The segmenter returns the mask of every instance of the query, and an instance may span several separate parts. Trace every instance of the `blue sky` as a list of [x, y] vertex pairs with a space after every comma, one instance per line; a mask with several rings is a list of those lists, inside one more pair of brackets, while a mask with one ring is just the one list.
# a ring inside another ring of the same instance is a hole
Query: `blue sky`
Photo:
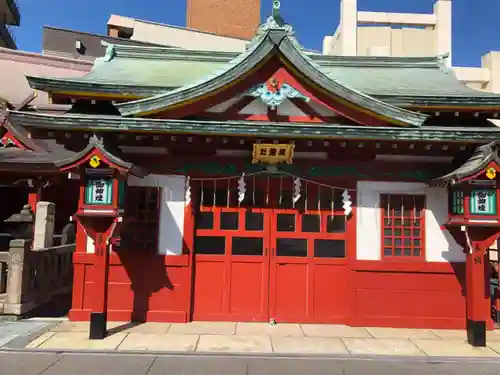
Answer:
[[[106, 33], [106, 21], [111, 13], [147, 20], [182, 26], [185, 26], [185, 0], [89, 0], [79, 1], [57, 0], [19, 0], [22, 17], [22, 25], [14, 30], [19, 49], [40, 52], [42, 43], [42, 26], [47, 25], [73, 29], [94, 33]], [[500, 50], [500, 0], [453, 0], [453, 65], [458, 66], [478, 66], [482, 55], [491, 50]], [[339, 0], [281, 0], [283, 16], [294, 28], [301, 43], [308, 48], [321, 50], [323, 36], [333, 34], [339, 21]], [[358, 0], [360, 10], [404, 12], [432, 12], [433, 0]], [[270, 14], [272, 0], [262, 0], [262, 19]]]

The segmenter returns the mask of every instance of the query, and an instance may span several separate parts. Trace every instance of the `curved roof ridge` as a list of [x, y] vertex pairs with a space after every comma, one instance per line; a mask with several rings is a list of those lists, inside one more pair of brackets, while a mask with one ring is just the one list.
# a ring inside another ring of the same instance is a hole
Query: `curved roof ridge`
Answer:
[[263, 62], [266, 57], [275, 50], [279, 50], [298, 70], [307, 75], [317, 84], [335, 95], [354, 104], [366, 108], [374, 113], [390, 118], [396, 123], [410, 124], [418, 127], [427, 119], [426, 115], [410, 111], [385, 103], [359, 91], [346, 86], [330, 78], [321, 71], [321, 67], [315, 63], [311, 57], [306, 55], [294, 35], [292, 27], [288, 25], [280, 25], [273, 17], [269, 17], [266, 23], [260, 26], [248, 49], [230, 62], [227, 66], [199, 80], [187, 85], [162, 94], [139, 100], [116, 104], [121, 114], [125, 116], [157, 112], [173, 105], [177, 105], [205, 94], [222, 88], [247, 74], [251, 69]]

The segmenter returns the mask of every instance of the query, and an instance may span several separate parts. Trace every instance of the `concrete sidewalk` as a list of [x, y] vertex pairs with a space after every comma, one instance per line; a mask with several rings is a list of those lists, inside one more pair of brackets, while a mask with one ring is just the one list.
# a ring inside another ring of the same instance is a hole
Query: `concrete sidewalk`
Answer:
[[463, 357], [500, 357], [500, 331], [488, 332], [488, 348], [472, 348], [466, 341], [466, 333], [462, 330], [430, 330], [352, 327], [332, 325], [284, 324], [270, 325], [266, 323], [196, 322], [184, 324], [149, 323], [139, 324], [114, 322], [108, 324], [109, 336], [103, 340], [88, 340], [88, 322], [71, 322], [65, 321], [44, 333], [26, 346], [28, 348], [67, 350], [98, 350], [154, 352], [256, 353], [357, 355], [426, 356]]

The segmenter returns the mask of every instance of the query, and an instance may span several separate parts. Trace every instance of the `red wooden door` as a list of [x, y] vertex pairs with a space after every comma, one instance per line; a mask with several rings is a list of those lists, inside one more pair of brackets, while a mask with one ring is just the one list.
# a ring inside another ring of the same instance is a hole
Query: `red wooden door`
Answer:
[[195, 240], [195, 266], [193, 320], [265, 321], [272, 319], [281, 322], [344, 322], [346, 309], [346, 227], [340, 201], [340, 192], [310, 184], [303, 188], [301, 199], [294, 205], [292, 201], [293, 180], [289, 178], [260, 177], [255, 183], [248, 183], [245, 200], [238, 206], [236, 194], [231, 195], [231, 191], [237, 191], [234, 180], [228, 196], [228, 186], [203, 186], [203, 194], [196, 217]]
[[266, 321], [268, 317], [269, 285], [269, 234], [271, 213], [269, 209], [265, 183], [258, 181], [248, 186], [244, 201], [238, 205], [236, 180], [231, 182], [229, 187], [219, 183], [219, 187], [205, 184], [196, 216], [195, 233], [195, 267], [193, 319], [202, 320]]
[[346, 219], [342, 211], [341, 191], [318, 185], [303, 183], [300, 199], [293, 205], [293, 183], [281, 181], [272, 185], [278, 188], [273, 195], [275, 208], [271, 217], [270, 240], [271, 255], [270, 262], [270, 318], [280, 322], [327, 322], [344, 323], [346, 315], [346, 280], [347, 276], [346, 259]]

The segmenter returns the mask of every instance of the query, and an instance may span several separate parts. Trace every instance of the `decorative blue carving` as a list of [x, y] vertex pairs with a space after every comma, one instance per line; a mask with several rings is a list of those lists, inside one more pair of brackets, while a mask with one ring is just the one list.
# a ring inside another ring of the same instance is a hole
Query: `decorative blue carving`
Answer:
[[282, 84], [280, 88], [275, 92], [270, 91], [267, 85], [264, 83], [254, 87], [244, 95], [262, 99], [261, 100], [272, 110], [276, 110], [286, 99], [300, 99], [306, 102], [310, 101], [309, 97], [304, 95], [294, 88], [286, 83]]

